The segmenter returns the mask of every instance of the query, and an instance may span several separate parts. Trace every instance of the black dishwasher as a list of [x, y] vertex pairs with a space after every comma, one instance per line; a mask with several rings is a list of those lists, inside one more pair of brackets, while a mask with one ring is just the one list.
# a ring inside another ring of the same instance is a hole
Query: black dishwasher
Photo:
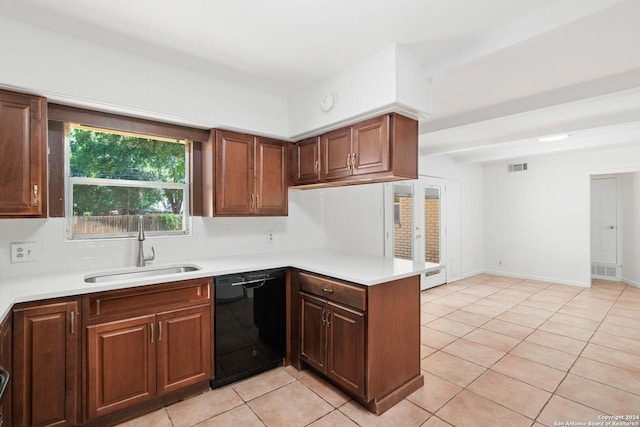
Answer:
[[215, 377], [211, 382], [212, 388], [217, 388], [278, 366], [282, 366], [286, 351], [286, 269], [271, 269], [266, 270], [220, 276], [215, 277], [215, 297], [214, 318], [215, 340], [214, 348], [215, 360]]

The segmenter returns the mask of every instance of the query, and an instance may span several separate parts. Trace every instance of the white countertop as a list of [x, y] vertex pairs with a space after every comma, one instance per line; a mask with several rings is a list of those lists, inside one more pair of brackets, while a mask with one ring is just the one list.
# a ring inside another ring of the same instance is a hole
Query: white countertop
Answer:
[[352, 282], [366, 286], [370, 286], [440, 269], [441, 265], [432, 263], [416, 264], [412, 261], [339, 252], [325, 249], [311, 249], [305, 250], [241, 255], [226, 257], [196, 259], [173, 264], [151, 264], [143, 269], [150, 269], [175, 265], [193, 265], [201, 268], [197, 271], [98, 283], [85, 283], [84, 277], [92, 274], [128, 270], [140, 270], [144, 268], [128, 267], [111, 270], [75, 272], [46, 275], [38, 275], [6, 279], [0, 281], [0, 320], [2, 320], [15, 303], [83, 294], [145, 285], [249, 271], [283, 267], [292, 267]]

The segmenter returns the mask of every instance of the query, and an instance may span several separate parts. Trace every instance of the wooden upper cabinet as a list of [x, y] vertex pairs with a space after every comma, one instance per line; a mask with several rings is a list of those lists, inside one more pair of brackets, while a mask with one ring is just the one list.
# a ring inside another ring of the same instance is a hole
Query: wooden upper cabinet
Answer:
[[[212, 199], [207, 193], [202, 197], [205, 201], [204, 214], [211, 216], [230, 216], [277, 215], [286, 216], [288, 212], [287, 142], [234, 132], [217, 130], [215, 134], [215, 148], [205, 149], [205, 156], [213, 156], [216, 162], [209, 162], [215, 169], [215, 173], [208, 171], [208, 161], [204, 161], [204, 175], [215, 176], [215, 181], [205, 179], [204, 190], [216, 194]], [[213, 201], [207, 207], [207, 200]]]
[[352, 157], [352, 130], [351, 127], [337, 129], [322, 136], [322, 170], [321, 179], [332, 179], [346, 177], [352, 175], [352, 166], [351, 161]]
[[[418, 121], [394, 113], [381, 116], [359, 122], [351, 126], [334, 130], [317, 137], [301, 141], [296, 144], [297, 156], [293, 156], [292, 167], [296, 169], [295, 178], [295, 185], [311, 185], [315, 186], [349, 184], [364, 182], [378, 182], [417, 178], [418, 160]], [[316, 165], [313, 141], [319, 143], [318, 151], [320, 155], [319, 163], [320, 175], [314, 174]]]
[[295, 146], [295, 153], [294, 160], [295, 164], [292, 168], [295, 172], [295, 183], [304, 183], [315, 182], [320, 179], [320, 137], [313, 137], [299, 142]]
[[47, 217], [47, 158], [46, 141], [47, 110], [45, 98], [10, 92], [0, 90], [0, 217]]
[[246, 215], [252, 212], [252, 196], [256, 199], [253, 190], [253, 153], [254, 137], [249, 135], [226, 131], [216, 131], [216, 145], [215, 149], [216, 163], [215, 188], [215, 215]]

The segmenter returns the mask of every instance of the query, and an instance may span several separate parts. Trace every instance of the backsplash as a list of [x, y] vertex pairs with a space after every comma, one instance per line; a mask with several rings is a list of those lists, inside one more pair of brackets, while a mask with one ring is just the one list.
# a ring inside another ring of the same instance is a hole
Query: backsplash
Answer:
[[[197, 260], [202, 258], [319, 247], [324, 246], [324, 190], [301, 191], [292, 189], [289, 193], [289, 217], [215, 218], [192, 217], [191, 236], [159, 237], [148, 237], [144, 243], [145, 253], [150, 254], [152, 245], [155, 249], [156, 257], [152, 264], [167, 264], [179, 261]], [[0, 280], [12, 277], [78, 271], [93, 271], [134, 266], [137, 252], [137, 242], [136, 238], [104, 240], [76, 241], [65, 241], [65, 218], [50, 218], [46, 219], [0, 219]], [[25, 263], [11, 263], [10, 248], [12, 242], [39, 242], [37, 261]], [[267, 232], [273, 232], [274, 243], [267, 243]]]

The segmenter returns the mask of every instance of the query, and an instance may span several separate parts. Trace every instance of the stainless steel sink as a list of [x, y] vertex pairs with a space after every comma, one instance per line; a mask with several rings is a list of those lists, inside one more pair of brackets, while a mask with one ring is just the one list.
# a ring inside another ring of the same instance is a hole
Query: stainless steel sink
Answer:
[[84, 281], [87, 283], [99, 283], [135, 279], [163, 275], [178, 274], [200, 270], [201, 267], [193, 265], [178, 265], [174, 266], [168, 266], [151, 268], [122, 270], [121, 271], [98, 273], [85, 276]]

